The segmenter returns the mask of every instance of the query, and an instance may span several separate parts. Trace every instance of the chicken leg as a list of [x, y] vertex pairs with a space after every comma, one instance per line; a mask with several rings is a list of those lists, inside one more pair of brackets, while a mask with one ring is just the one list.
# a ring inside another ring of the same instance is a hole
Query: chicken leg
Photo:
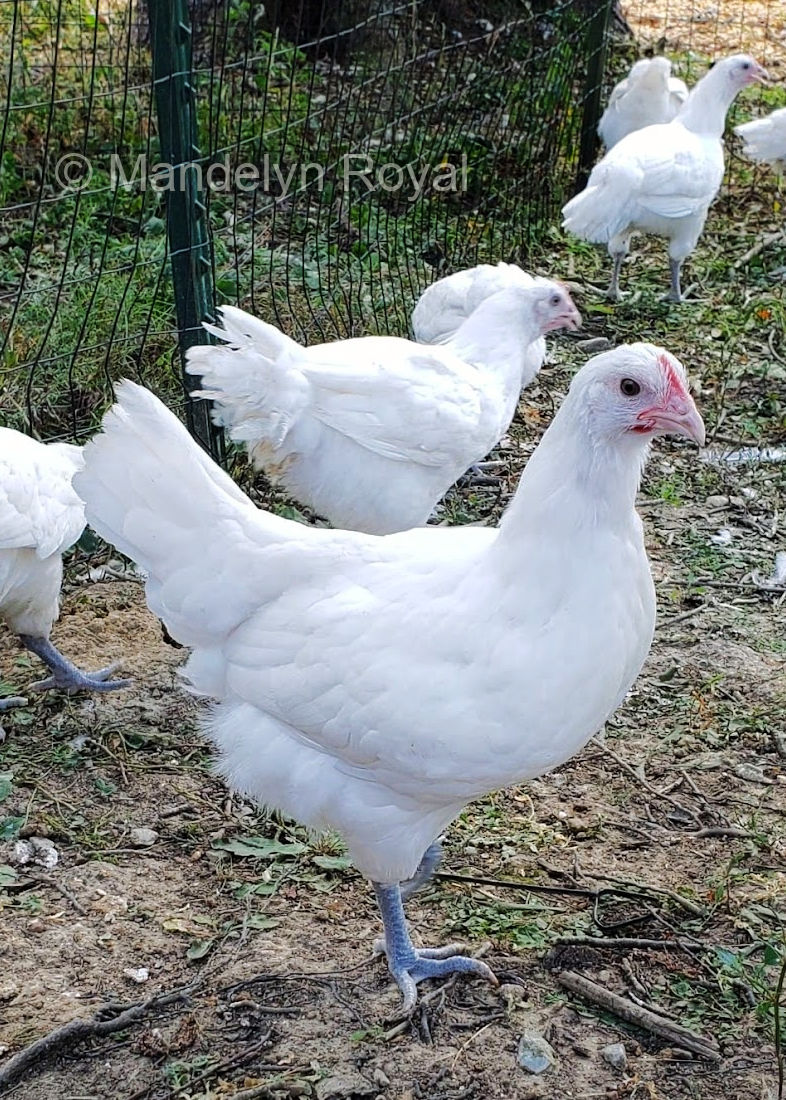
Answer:
[[453, 973], [464, 973], [477, 975], [497, 986], [498, 980], [491, 969], [482, 961], [460, 954], [462, 944], [449, 944], [439, 948], [415, 948], [410, 937], [403, 907], [401, 887], [397, 884], [372, 883], [382, 918], [385, 932], [385, 952], [387, 956], [389, 970], [403, 994], [402, 1012], [409, 1013], [414, 1009], [417, 997], [416, 985], [424, 979], [444, 977]]
[[665, 301], [676, 303], [682, 302], [680, 275], [682, 261], [670, 257], [670, 269], [671, 285], [669, 293], [665, 297]]
[[126, 687], [131, 683], [130, 679], [110, 680], [111, 676], [118, 666], [116, 662], [94, 672], [83, 672], [62, 655], [47, 638], [30, 635], [20, 635], [20, 639], [25, 647], [41, 659], [50, 668], [52, 675], [31, 685], [34, 690], [41, 691], [57, 688], [72, 693], [78, 691], [92, 691], [105, 692]]
[[621, 300], [621, 296], [619, 288], [619, 279], [622, 265], [626, 255], [626, 251], [613, 253], [613, 267], [611, 280], [607, 292], [607, 297], [612, 301], [616, 302]]

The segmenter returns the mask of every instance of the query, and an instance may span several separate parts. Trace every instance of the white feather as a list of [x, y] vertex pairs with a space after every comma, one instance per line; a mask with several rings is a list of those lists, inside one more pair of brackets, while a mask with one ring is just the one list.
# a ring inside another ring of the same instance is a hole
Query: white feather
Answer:
[[[484, 300], [508, 286], [536, 286], [536, 279], [515, 264], [500, 262], [496, 265], [483, 264], [446, 276], [427, 287], [418, 299], [412, 314], [412, 329], [416, 341], [427, 344], [444, 344], [454, 337], [459, 327]], [[539, 336], [520, 350], [521, 372], [521, 388], [528, 386], [542, 367], [546, 354], [546, 344], [544, 336]]]
[[577, 373], [568, 398], [532, 458], [499, 530], [423, 528], [384, 537], [306, 527], [256, 509], [190, 438], [181, 424], [151, 393], [125, 382], [100, 434], [86, 447], [86, 468], [75, 480], [92, 526], [147, 570], [147, 600], [178, 640], [195, 648], [185, 670], [196, 691], [221, 699], [205, 725], [221, 752], [221, 770], [235, 786], [313, 827], [342, 831], [358, 869], [376, 882], [395, 882], [412, 876], [426, 848], [468, 800], [555, 767], [578, 750], [623, 699], [650, 646], [655, 610], [653, 589], [634, 500], [647, 443], [638, 435], [619, 431], [617, 414], [604, 420], [611, 371], [658, 371], [662, 349], [636, 344], [598, 357]]
[[0, 615], [15, 633], [48, 637], [53, 623], [57, 617], [62, 576], [62, 553], [78, 539], [85, 525], [83, 504], [72, 487], [72, 477], [82, 464], [82, 449], [68, 444], [43, 444], [12, 429], [0, 428]]
[[734, 132], [744, 140], [744, 152], [750, 159], [774, 163], [786, 160], [786, 107], [772, 112], [764, 118], [754, 120], [736, 127]]
[[571, 324], [580, 319], [565, 289], [547, 280], [535, 280], [532, 285], [510, 285], [484, 300], [441, 347], [428, 347], [395, 337], [370, 336], [304, 348], [268, 324], [230, 306], [221, 310], [223, 327], [209, 329], [228, 345], [190, 348], [187, 369], [202, 379], [199, 395], [215, 400], [215, 418], [235, 441], [245, 443], [254, 463], [279, 480], [291, 494], [338, 527], [385, 534], [426, 523], [436, 503], [469, 466], [483, 458], [505, 433], [513, 417], [521, 385], [521, 353], [560, 311], [570, 313]]
[[627, 77], [613, 88], [607, 107], [598, 126], [598, 132], [608, 150], [629, 134], [648, 126], [671, 122], [688, 97], [688, 89], [682, 80], [671, 76], [671, 62], [663, 56], [650, 59], [642, 59], [634, 64]]
[[669, 257], [681, 263], [695, 248], [710, 206], [722, 182], [724, 167], [722, 136], [726, 113], [737, 92], [761, 70], [747, 55], [736, 55], [717, 63], [694, 87], [681, 111], [671, 122], [635, 130], [616, 143], [592, 171], [586, 188], [563, 207], [563, 226], [585, 240], [606, 243], [612, 256], [626, 253], [631, 234], [640, 230], [669, 238]]

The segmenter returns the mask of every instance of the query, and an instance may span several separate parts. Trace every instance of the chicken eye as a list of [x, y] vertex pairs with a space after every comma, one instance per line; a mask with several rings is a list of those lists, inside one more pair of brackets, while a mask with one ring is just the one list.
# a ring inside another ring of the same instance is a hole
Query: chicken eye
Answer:
[[630, 397], [638, 395], [641, 391], [641, 387], [639, 383], [633, 379], [629, 378], [623, 378], [620, 383], [620, 389], [623, 395]]
[[746, 62], [742, 65], [743, 70], [749, 70], [751, 66], [750, 67], [750, 63]]
[[551, 299], [551, 304], [555, 306], [560, 304], [561, 300], [560, 296], [558, 294], [554, 294]]

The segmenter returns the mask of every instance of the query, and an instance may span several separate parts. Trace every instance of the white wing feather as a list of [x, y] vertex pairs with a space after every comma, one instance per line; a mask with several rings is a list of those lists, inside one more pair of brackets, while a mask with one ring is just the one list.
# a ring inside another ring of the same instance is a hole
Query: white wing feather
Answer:
[[781, 108], [760, 119], [754, 120], [736, 127], [735, 132], [745, 141], [744, 154], [754, 160], [774, 163], [780, 160], [786, 161], [786, 108]]
[[66, 444], [43, 444], [11, 429], [0, 429], [0, 549], [33, 549], [41, 559], [64, 551], [78, 539], [85, 525], [83, 504], [72, 487], [72, 477], [82, 466], [81, 448]]

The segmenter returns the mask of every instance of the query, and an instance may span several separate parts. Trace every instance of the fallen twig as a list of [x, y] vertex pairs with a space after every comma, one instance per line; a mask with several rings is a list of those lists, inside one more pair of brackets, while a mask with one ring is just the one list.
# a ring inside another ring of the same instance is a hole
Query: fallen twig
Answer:
[[560, 937], [555, 941], [556, 945], [572, 945], [589, 946], [605, 948], [654, 949], [667, 949], [672, 948], [689, 952], [700, 950], [707, 950], [707, 946], [697, 941], [663, 939], [631, 937], [605, 937], [577, 934]]
[[603, 746], [604, 753], [616, 762], [623, 770], [652, 795], [668, 803], [693, 820], [696, 826], [700, 826], [699, 818], [693, 811], [683, 805], [669, 794], [661, 792], [644, 777], [640, 772], [607, 746]]
[[738, 269], [746, 264], [775, 242], [782, 239], [786, 239], [783, 229], [769, 234], [766, 234], [754, 245], [739, 258], [733, 265], [734, 269]]
[[702, 1058], [713, 1061], [720, 1061], [720, 1053], [714, 1041], [700, 1036], [678, 1024], [656, 1014], [572, 971], [564, 971], [556, 975], [558, 982], [571, 992], [579, 995], [630, 1023], [656, 1035], [673, 1045], [689, 1051]]
[[[156, 995], [143, 1002], [129, 1006], [112, 1018], [104, 1018], [108, 1006], [104, 1006], [89, 1020], [75, 1019], [35, 1041], [8, 1059], [0, 1071], [0, 1092], [15, 1083], [20, 1077], [40, 1067], [41, 1063], [64, 1048], [70, 1047], [87, 1039], [101, 1037], [121, 1031], [143, 1019], [150, 1011], [174, 1002], [187, 1000], [194, 986], [189, 986], [169, 993]], [[112, 1011], [116, 1011], [117, 1006], [112, 1006]]]

